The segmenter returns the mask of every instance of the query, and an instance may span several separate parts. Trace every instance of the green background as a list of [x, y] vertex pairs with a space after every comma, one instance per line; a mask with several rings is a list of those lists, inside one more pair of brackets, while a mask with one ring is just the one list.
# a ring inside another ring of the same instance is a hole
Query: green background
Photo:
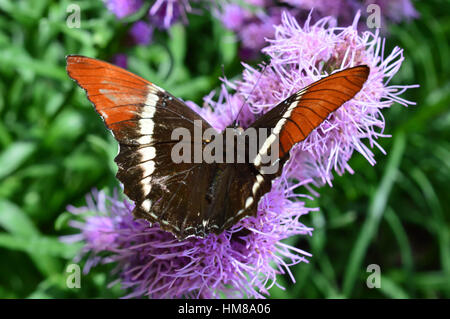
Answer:
[[[131, 23], [139, 14], [120, 22], [98, 1], [26, 1], [0, 0], [0, 298], [101, 298], [122, 296], [119, 287], [107, 288], [109, 266], [98, 267], [82, 278], [80, 290], [66, 287], [66, 268], [80, 246], [61, 244], [57, 237], [71, 232], [66, 223], [70, 215], [65, 211], [67, 204], [85, 205], [85, 194], [94, 188], [111, 190], [118, 185], [114, 175], [116, 168], [113, 160], [118, 147], [81, 90], [66, 76], [64, 56], [68, 54], [81, 54], [108, 60], [116, 53], [125, 52], [129, 55], [128, 68], [165, 88], [177, 96], [201, 104], [203, 96], [218, 87], [223, 63], [227, 77], [238, 76], [242, 70], [237, 53], [237, 44], [230, 41], [231, 34], [209, 15], [191, 16], [189, 26], [175, 25], [169, 35], [158, 33], [152, 46], [127, 47], [122, 41]], [[314, 254], [309, 264], [300, 264], [292, 268], [297, 282], [294, 286], [286, 276], [278, 278], [287, 290], [271, 289], [273, 298], [450, 298], [450, 232], [448, 184], [450, 177], [450, 56], [449, 52], [450, 2], [433, 0], [414, 3], [422, 18], [406, 23], [388, 26], [387, 47], [399, 46], [405, 49], [405, 62], [394, 80], [394, 84], [420, 84], [420, 88], [408, 91], [404, 97], [417, 102], [417, 106], [404, 107], [395, 105], [384, 113], [387, 122], [386, 132], [394, 137], [379, 142], [388, 152], [387, 157], [375, 150], [377, 165], [373, 168], [357, 153], [349, 163], [356, 173], [334, 178], [334, 188], [322, 187], [319, 198], [307, 204], [322, 208], [303, 219], [304, 223], [315, 228], [312, 238], [294, 238], [290, 242]], [[71, 29], [66, 26], [67, 8], [72, 2], [81, 6], [81, 29]], [[381, 289], [369, 289], [366, 285], [369, 264], [378, 264], [381, 269]]]

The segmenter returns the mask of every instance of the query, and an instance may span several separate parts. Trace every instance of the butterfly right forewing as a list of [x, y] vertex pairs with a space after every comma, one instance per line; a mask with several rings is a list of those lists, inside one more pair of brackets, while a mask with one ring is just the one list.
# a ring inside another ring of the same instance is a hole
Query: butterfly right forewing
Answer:
[[280, 160], [289, 156], [289, 152], [294, 145], [302, 141], [328, 117], [332, 113], [356, 95], [361, 89], [368, 77], [370, 69], [366, 66], [362, 65], [340, 71], [315, 82], [294, 94], [276, 106], [253, 123], [250, 127], [259, 128], [268, 128], [273, 129], [273, 133], [279, 140], [279, 156]]
[[[240, 201], [245, 203], [236, 216], [235, 222], [243, 216], [255, 215], [259, 201], [263, 195], [270, 191], [272, 182], [276, 178], [281, 174], [284, 165], [289, 158], [289, 153], [293, 146], [307, 138], [311, 132], [315, 129], [330, 115], [359, 92], [368, 78], [370, 69], [366, 66], [362, 65], [340, 71], [315, 82], [294, 94], [280, 103], [253, 123], [250, 128], [261, 129], [270, 129], [271, 133], [265, 142], [261, 145], [258, 153], [253, 161], [253, 168], [250, 172], [248, 177], [250, 181], [240, 195]], [[278, 158], [274, 162], [277, 166], [276, 172], [268, 173], [263, 168], [262, 158], [269, 152], [271, 144], [278, 142]]]

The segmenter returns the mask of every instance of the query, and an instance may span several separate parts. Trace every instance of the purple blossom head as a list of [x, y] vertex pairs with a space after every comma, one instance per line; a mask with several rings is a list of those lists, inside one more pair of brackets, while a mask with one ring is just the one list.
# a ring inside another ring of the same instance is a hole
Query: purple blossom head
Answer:
[[258, 51], [266, 44], [265, 37], [269, 37], [273, 35], [273, 26], [269, 23], [265, 23], [261, 21], [256, 21], [247, 25], [240, 31], [240, 36], [243, 46], [254, 51]]
[[[160, 29], [167, 29], [181, 17], [186, 24], [187, 18], [186, 13], [192, 11], [189, 0], [153, 0], [148, 13], [148, 18], [151, 25]], [[137, 12], [142, 7], [143, 1], [141, 0], [105, 0], [106, 7], [120, 19]], [[143, 37], [139, 37], [137, 43], [141, 44], [142, 38]]]
[[[245, 61], [259, 56], [260, 50], [265, 44], [265, 38], [269, 37], [273, 37], [273, 30], [272, 25], [279, 25], [282, 10], [287, 11], [299, 21], [305, 22], [308, 18], [310, 23], [314, 23], [325, 17], [333, 17], [337, 25], [344, 26], [351, 24], [358, 11], [362, 11], [363, 15], [367, 16], [367, 6], [373, 3], [380, 6], [382, 20], [387, 20], [398, 22], [407, 19], [415, 18], [419, 15], [414, 8], [410, 0], [379, 0], [375, 1], [369, 0], [338, 0], [334, 1], [318, 0], [284, 0], [276, 1], [254, 0], [244, 0], [247, 3], [260, 9], [249, 12], [247, 7], [237, 8], [238, 4], [223, 6], [223, 13], [219, 15], [224, 26], [236, 32], [237, 36], [241, 43], [241, 56]], [[366, 23], [361, 21], [358, 27], [362, 30], [367, 28]]]
[[[317, 129], [310, 134], [306, 140], [293, 148], [289, 165], [297, 166], [299, 180], [310, 179], [331, 184], [333, 170], [340, 174], [353, 171], [347, 163], [354, 151], [361, 153], [371, 164], [375, 164], [374, 154], [371, 150], [374, 146], [384, 152], [377, 139], [388, 136], [383, 133], [385, 124], [381, 111], [396, 102], [404, 105], [413, 104], [398, 96], [411, 86], [390, 86], [389, 82], [399, 69], [403, 60], [402, 49], [395, 47], [391, 53], [385, 56], [384, 41], [377, 32], [373, 33], [369, 31], [359, 34], [357, 28], [359, 13], [348, 28], [336, 27], [335, 20], [328, 16], [311, 25], [309, 18], [302, 28], [290, 13], [284, 13], [281, 24], [275, 27], [275, 37], [268, 40], [269, 45], [262, 50], [271, 59], [271, 63], [262, 75], [262, 70], [246, 65], [242, 81], [235, 84], [237, 94], [248, 98], [248, 103], [254, 113], [264, 113], [278, 103], [326, 74], [352, 66], [364, 64], [368, 65], [371, 71], [369, 77], [362, 90], [352, 99], [335, 112]], [[313, 169], [305, 170], [305, 165]]]
[[132, 27], [130, 30], [130, 35], [132, 38], [134, 43], [142, 45], [147, 45], [151, 43], [153, 34], [153, 27], [147, 23], [143, 21], [137, 21]]
[[294, 235], [310, 234], [312, 230], [297, 221], [301, 216], [312, 210], [305, 207], [302, 202], [293, 202], [289, 199], [297, 195], [280, 180], [260, 204], [257, 216], [243, 220], [220, 235], [211, 234], [204, 239], [192, 238], [180, 242], [170, 233], [161, 230], [157, 224], [152, 226], [145, 220], [135, 220], [132, 214], [133, 205], [126, 201], [121, 201], [114, 197], [108, 197], [102, 192], [94, 192], [92, 197], [88, 198], [90, 209], [77, 209], [69, 206], [69, 211], [77, 215], [81, 220], [71, 222], [71, 226], [80, 229], [80, 234], [64, 237], [64, 242], [85, 241], [85, 246], [81, 254], [89, 256], [84, 271], [88, 272], [90, 268], [100, 263], [113, 263], [117, 266], [113, 272], [118, 274], [122, 287], [130, 293], [125, 297], [176, 298], [184, 297], [205, 298], [215, 298], [222, 294], [231, 297], [263, 297], [276, 282], [277, 274], [289, 273], [289, 266], [307, 261], [308, 253], [285, 244], [279, 241]]
[[102, 251], [114, 246], [117, 236], [115, 232], [113, 221], [111, 218], [104, 216], [88, 216], [85, 220], [82, 230], [83, 235], [87, 242], [91, 243], [93, 248], [97, 251]]
[[[305, 261], [309, 254], [302, 250], [285, 244], [282, 240], [295, 235], [310, 235], [312, 230], [301, 223], [301, 216], [314, 209], [307, 208], [301, 198], [307, 196], [293, 192], [300, 185], [314, 192], [311, 187], [331, 183], [333, 173], [353, 172], [347, 162], [356, 150], [363, 155], [371, 164], [375, 163], [372, 147], [382, 149], [376, 139], [387, 136], [383, 133], [385, 123], [381, 111], [396, 102], [405, 105], [412, 104], [398, 96], [409, 87], [388, 85], [403, 61], [402, 50], [397, 47], [385, 57], [383, 39], [376, 33], [366, 32], [359, 34], [356, 28], [359, 14], [350, 27], [336, 28], [333, 18], [325, 18], [312, 25], [308, 19], [302, 28], [292, 15], [284, 13], [280, 24], [274, 27], [274, 34], [263, 51], [270, 57], [270, 64], [253, 68], [245, 64], [242, 80], [233, 83], [223, 78], [224, 84], [216, 102], [213, 92], [204, 99], [208, 107], [200, 108], [191, 102], [187, 103], [217, 129], [222, 129], [238, 118], [241, 125], [248, 126], [258, 114], [264, 113], [281, 101], [305, 86], [334, 71], [361, 64], [367, 64], [371, 70], [368, 80], [361, 91], [326, 120], [302, 142], [293, 147], [290, 152], [291, 158], [284, 167], [281, 177], [273, 181], [271, 191], [265, 194], [259, 202], [256, 216], [244, 219], [219, 235], [210, 234], [205, 238], [190, 238], [180, 242], [170, 233], [161, 230], [157, 224], [150, 225], [146, 220], [135, 220], [132, 215], [133, 204], [108, 196], [101, 192], [95, 192], [84, 209], [69, 208], [79, 219], [71, 222], [71, 226], [79, 229], [81, 233], [64, 238], [68, 242], [85, 241], [85, 246], [80, 256], [88, 255], [85, 272], [98, 263], [114, 263], [116, 267], [114, 271], [124, 289], [129, 291], [128, 297], [217, 297], [224, 294], [229, 297], [264, 297], [269, 295], [269, 289], [276, 283], [278, 274], [290, 274], [289, 266]], [[234, 95], [227, 92], [227, 87], [235, 90]]]
[[192, 11], [188, 0], [156, 0], [149, 10], [149, 19], [151, 24], [161, 29], [169, 29], [171, 25], [175, 23], [181, 16], [185, 23], [187, 21], [186, 12]]
[[109, 10], [113, 13], [120, 19], [132, 14], [138, 11], [142, 5], [142, 0], [106, 0], [106, 5]]
[[224, 6], [222, 14], [220, 14], [220, 18], [225, 27], [229, 29], [234, 31], [238, 31], [243, 25], [245, 21], [246, 18], [248, 18], [249, 14], [247, 11], [240, 6], [236, 4], [228, 4]]
[[255, 15], [250, 19], [248, 19], [244, 25], [240, 29], [238, 33], [244, 52], [248, 52], [250, 57], [254, 54], [251, 53], [259, 52], [266, 44], [266, 38], [273, 37], [275, 31], [274, 26], [280, 23], [281, 19], [282, 9], [277, 7], [269, 9], [266, 13]]

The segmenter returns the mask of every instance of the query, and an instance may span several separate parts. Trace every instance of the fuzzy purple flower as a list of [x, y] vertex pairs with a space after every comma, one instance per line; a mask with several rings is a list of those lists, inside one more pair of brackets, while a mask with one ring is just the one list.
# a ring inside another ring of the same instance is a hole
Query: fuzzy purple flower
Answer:
[[[383, 151], [376, 139], [383, 137], [384, 121], [382, 110], [397, 102], [405, 106], [412, 103], [401, 98], [400, 94], [410, 87], [388, 85], [391, 79], [399, 69], [403, 60], [401, 49], [397, 47], [385, 57], [384, 42], [377, 33], [366, 32], [359, 34], [357, 30], [358, 14], [350, 27], [336, 28], [333, 18], [325, 18], [312, 25], [308, 19], [302, 28], [290, 14], [284, 13], [280, 25], [274, 26], [274, 36], [264, 51], [270, 58], [270, 65], [255, 68], [245, 65], [242, 81], [232, 82], [225, 79], [217, 101], [212, 93], [204, 98], [209, 107], [200, 108], [192, 102], [187, 103], [218, 130], [230, 124], [237, 115], [241, 125], [248, 126], [254, 119], [256, 114], [263, 113], [298, 90], [325, 75], [337, 70], [360, 64], [367, 64], [371, 70], [368, 80], [360, 92], [326, 120], [303, 141], [291, 150], [291, 158], [285, 165], [281, 176], [273, 182], [271, 191], [264, 195], [258, 205], [257, 216], [244, 219], [219, 235], [211, 234], [203, 239], [195, 238], [179, 241], [170, 233], [163, 231], [155, 224], [151, 226], [144, 220], [135, 220], [132, 215], [133, 205], [126, 201], [119, 201], [116, 196], [108, 197], [102, 192], [95, 192], [85, 208], [68, 207], [78, 218], [70, 223], [81, 232], [65, 238], [65, 242], [84, 241], [86, 245], [79, 256], [88, 255], [85, 271], [99, 263], [114, 263], [116, 267], [114, 271], [122, 287], [129, 291], [128, 297], [174, 298], [181, 297], [267, 297], [271, 287], [277, 284], [277, 275], [287, 273], [295, 283], [289, 266], [305, 261], [310, 255], [303, 250], [285, 244], [281, 240], [298, 235], [311, 235], [312, 229], [302, 224], [301, 217], [314, 209], [306, 207], [301, 198], [306, 196], [293, 191], [303, 185], [315, 195], [315, 187], [331, 182], [334, 173], [353, 172], [347, 162], [356, 150], [372, 164], [376, 163], [371, 149], [376, 147]], [[228, 92], [227, 87], [236, 91], [233, 95]]]
[[240, 6], [236, 4], [229, 4], [224, 7], [223, 12], [220, 17], [221, 20], [225, 27], [229, 29], [234, 31], [238, 31], [241, 28], [249, 14], [247, 11]]
[[127, 58], [126, 54], [120, 53], [115, 55], [114, 55], [112, 59], [112, 63], [118, 66], [126, 69], [127, 67]]
[[273, 37], [274, 33], [273, 25], [280, 23], [282, 10], [278, 7], [272, 7], [263, 12], [259, 12], [254, 14], [234, 4], [233, 4], [223, 6], [223, 12], [218, 14], [220, 20], [221, 20], [225, 27], [236, 32], [242, 44], [241, 51], [241, 56], [246, 60], [255, 57], [258, 52], [263, 48], [266, 43], [266, 38]]
[[[182, 16], [185, 22], [187, 21], [186, 12], [190, 12], [192, 9], [188, 0], [153, 0], [148, 13], [150, 22], [154, 26], [163, 29], [167, 29]], [[120, 19], [136, 12], [143, 6], [143, 0], [106, 0], [106, 7]]]
[[132, 27], [130, 30], [130, 35], [132, 38], [134, 43], [142, 45], [147, 45], [152, 41], [153, 31], [153, 27], [147, 23], [143, 21], [137, 21]]
[[[193, 11], [188, 0], [153, 0], [149, 9], [146, 19], [135, 22], [131, 28], [129, 34], [131, 41], [127, 41], [134, 45], [147, 45], [152, 42], [153, 34], [155, 28], [164, 30], [168, 29], [181, 18], [185, 24], [187, 21], [187, 12]], [[124, 18], [136, 12], [143, 6], [143, 0], [105, 0], [106, 7], [120, 19]]]
[[152, 6], [149, 11], [149, 17], [150, 23], [157, 27], [161, 29], [168, 29], [173, 24], [182, 16], [183, 21], [187, 23], [187, 18], [186, 13], [192, 11], [188, 0], [156, 0]]
[[373, 166], [376, 162], [371, 148], [375, 147], [384, 153], [384, 149], [376, 142], [379, 138], [388, 136], [383, 133], [385, 123], [381, 111], [396, 102], [406, 106], [413, 103], [405, 100], [399, 96], [407, 89], [414, 86], [389, 86], [389, 82], [399, 69], [403, 60], [402, 49], [395, 47], [391, 53], [385, 57], [384, 40], [380, 38], [378, 31], [359, 34], [357, 28], [359, 17], [358, 13], [351, 26], [346, 28], [336, 27], [336, 20], [330, 17], [324, 18], [311, 25], [309, 17], [302, 28], [291, 14], [284, 13], [281, 25], [275, 26], [275, 37], [268, 40], [269, 45], [261, 51], [269, 56], [271, 63], [264, 70], [246, 65], [242, 81], [227, 84], [237, 91], [233, 96], [223, 90], [221, 94], [229, 97], [220, 105], [214, 105], [218, 109], [225, 108], [238, 95], [242, 101], [247, 99], [248, 107], [256, 114], [267, 112], [270, 108], [302, 88], [331, 72], [362, 64], [368, 65], [371, 70], [369, 77], [362, 90], [350, 101], [333, 114], [316, 130], [311, 133], [305, 141], [297, 145], [291, 152], [291, 161], [287, 164], [298, 167], [293, 170], [298, 180], [312, 179], [318, 185], [325, 183], [331, 184], [333, 169], [340, 175], [346, 171], [354, 173], [348, 162], [354, 151], [360, 152]]
[[[330, 16], [334, 18], [338, 26], [345, 26], [351, 24], [357, 12], [361, 11], [364, 16], [368, 16], [367, 7], [369, 4], [373, 3], [379, 6], [381, 12], [382, 28], [386, 27], [384, 21], [389, 21], [398, 22], [413, 18], [417, 18], [418, 14], [409, 0], [395, 0], [389, 1], [379, 0], [375, 1], [363, 0], [338, 0], [334, 1], [316, 0], [286, 0], [276, 1], [246, 0], [246, 2], [260, 9], [250, 12], [247, 8], [241, 7], [239, 10], [237, 4], [233, 2], [223, 4], [218, 16], [226, 28], [235, 31], [241, 46], [241, 57], [245, 60], [251, 59], [259, 56], [260, 51], [265, 43], [265, 38], [273, 37], [273, 29], [266, 27], [279, 23], [280, 16], [282, 11], [287, 11], [299, 21], [305, 21], [310, 18], [310, 22], [316, 22], [322, 18]], [[366, 23], [361, 21], [358, 27], [365, 30], [367, 27]]]
[[100, 263], [115, 263], [117, 268], [113, 272], [118, 274], [122, 288], [132, 291], [125, 297], [176, 298], [182, 297], [205, 298], [216, 298], [223, 294], [229, 297], [263, 297], [276, 282], [276, 275], [288, 273], [295, 282], [289, 270], [289, 266], [306, 261], [305, 257], [312, 256], [303, 250], [284, 244], [280, 240], [295, 235], [310, 235], [312, 230], [299, 222], [298, 218], [314, 209], [306, 208], [302, 202], [294, 202], [289, 199], [297, 197], [293, 192], [294, 187], [287, 188], [281, 178], [273, 187], [272, 191], [260, 202], [258, 215], [244, 220], [227, 231], [219, 235], [212, 234], [204, 239], [193, 238], [180, 242], [170, 233], [161, 230], [157, 225], [151, 226], [144, 220], [135, 220], [132, 214], [133, 205], [126, 201], [120, 201], [115, 197], [108, 197], [102, 192], [94, 192], [92, 198], [88, 197], [88, 208], [78, 208], [71, 207], [67, 209], [85, 221], [73, 220], [69, 225], [80, 230], [80, 234], [63, 237], [63, 241], [70, 243], [84, 239], [85, 245], [77, 261], [84, 255], [89, 255], [84, 271], [88, 272], [92, 267]]

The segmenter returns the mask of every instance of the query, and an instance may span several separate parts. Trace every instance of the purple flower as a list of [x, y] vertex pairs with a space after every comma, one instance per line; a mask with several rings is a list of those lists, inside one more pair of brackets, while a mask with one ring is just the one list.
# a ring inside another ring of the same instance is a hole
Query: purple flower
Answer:
[[223, 12], [224, 13], [220, 14], [220, 18], [225, 27], [231, 30], [236, 31], [240, 29], [243, 24], [245, 20], [249, 15], [249, 13], [240, 6], [236, 4], [229, 4], [224, 7]]
[[187, 21], [186, 12], [190, 12], [191, 8], [188, 0], [156, 0], [152, 6], [149, 11], [149, 19], [152, 24], [161, 29], [167, 29], [178, 20], [181, 16], [186, 23]]
[[[384, 0], [371, 1], [367, 0], [338, 0], [334, 1], [318, 0], [282, 0], [278, 2], [274, 1], [252, 0], [246, 0], [247, 3], [259, 7], [259, 11], [251, 12], [244, 8], [238, 9], [236, 4], [230, 9], [231, 5], [222, 5], [222, 12], [219, 16], [224, 26], [236, 32], [238, 38], [241, 42], [241, 56], [246, 60], [258, 57], [260, 50], [265, 44], [265, 38], [273, 36], [273, 30], [272, 25], [279, 24], [282, 11], [287, 11], [299, 21], [305, 21], [310, 18], [310, 23], [318, 22], [321, 18], [330, 16], [333, 17], [337, 25], [344, 26], [351, 24], [358, 10], [361, 11], [364, 16], [368, 16], [367, 7], [370, 3], [374, 3], [380, 6], [382, 20], [390, 20], [395, 22], [399, 22], [403, 20], [417, 17], [418, 14], [409, 0], [394, 0], [390, 1]], [[367, 28], [366, 23], [360, 22], [360, 28], [363, 29]], [[234, 21], [238, 21], [238, 23], [233, 24]], [[384, 29], [384, 22], [382, 26]]]
[[126, 298], [146, 296], [153, 298], [177, 298], [182, 297], [207, 298], [218, 297], [222, 293], [229, 297], [263, 297], [276, 282], [277, 274], [290, 273], [289, 266], [306, 261], [305, 256], [312, 256], [306, 252], [283, 243], [279, 240], [295, 235], [311, 235], [311, 229], [300, 223], [298, 219], [313, 209], [306, 208], [302, 202], [292, 202], [289, 198], [294, 198], [293, 187], [287, 188], [283, 181], [279, 180], [260, 204], [258, 216], [246, 219], [220, 235], [210, 235], [204, 239], [193, 238], [180, 242], [170, 233], [161, 230], [157, 225], [151, 226], [144, 220], [135, 220], [132, 214], [133, 206], [127, 201], [120, 201], [115, 197], [106, 197], [103, 192], [94, 191], [93, 198], [88, 198], [89, 206], [83, 209], [68, 207], [70, 211], [82, 219], [71, 222], [71, 226], [80, 230], [80, 234], [64, 237], [63, 242], [85, 241], [85, 246], [78, 259], [85, 255], [89, 256], [84, 271], [88, 272], [90, 268], [100, 263], [116, 263], [116, 268], [112, 273], [117, 273], [122, 287], [130, 291]]
[[[186, 13], [193, 11], [188, 0], [152, 0], [152, 3], [148, 13], [149, 21], [151, 25], [160, 29], [167, 29], [181, 17], [186, 24], [187, 20], [187, 16]], [[143, 3], [142, 0], [105, 0], [106, 7], [120, 19], [136, 12], [141, 8]]]
[[86, 241], [92, 243], [93, 248], [98, 251], [102, 251], [107, 249], [113, 245], [116, 239], [117, 235], [114, 231], [113, 222], [110, 218], [102, 216], [88, 216], [82, 230], [83, 235]]
[[112, 63], [114, 63], [116, 65], [126, 69], [127, 67], [127, 58], [126, 54], [115, 54], [112, 59]]
[[281, 13], [284, 8], [273, 5], [273, 1], [253, 1], [247, 0], [248, 3], [255, 6], [260, 6], [266, 10], [259, 10], [255, 12], [251, 12], [244, 8], [236, 4], [232, 4], [222, 5], [220, 13], [216, 14], [222, 22], [226, 28], [235, 31], [241, 43], [241, 50], [240, 55], [246, 60], [256, 57], [266, 43], [265, 38], [274, 36], [274, 30], [273, 26], [280, 23], [281, 19]]
[[[64, 238], [66, 242], [85, 241], [85, 246], [78, 258], [87, 255], [85, 272], [98, 263], [114, 263], [116, 267], [114, 271], [122, 287], [129, 290], [127, 297], [199, 297], [208, 298], [223, 295], [230, 297], [267, 297], [271, 287], [277, 284], [277, 275], [287, 273], [295, 281], [288, 267], [306, 260], [310, 255], [302, 250], [285, 244], [281, 240], [297, 235], [311, 235], [312, 230], [301, 223], [301, 217], [315, 209], [307, 208], [301, 198], [310, 196], [293, 192], [300, 186], [304, 186], [317, 196], [315, 188], [326, 183], [330, 184], [334, 173], [353, 172], [347, 162], [356, 150], [372, 164], [376, 164], [372, 150], [375, 146], [383, 151], [377, 140], [387, 136], [383, 132], [385, 124], [382, 110], [397, 102], [403, 105], [414, 104], [399, 97], [406, 89], [415, 86], [397, 86], [388, 84], [403, 62], [402, 50], [396, 47], [385, 57], [384, 42], [378, 34], [367, 31], [361, 34], [357, 33], [358, 14], [350, 27], [336, 28], [334, 18], [325, 18], [312, 25], [309, 18], [302, 28], [293, 16], [284, 12], [280, 26], [276, 24], [273, 38], [268, 41], [269, 45], [262, 51], [270, 57], [270, 64], [253, 68], [245, 64], [242, 80], [234, 82], [223, 79], [223, 85], [216, 102], [214, 91], [204, 98], [209, 107], [200, 108], [192, 102], [187, 103], [217, 129], [223, 129], [237, 117], [242, 126], [248, 126], [258, 113], [264, 113], [285, 98], [328, 73], [359, 64], [367, 64], [371, 70], [368, 80], [360, 92], [326, 120], [303, 141], [291, 150], [291, 158], [285, 166], [281, 176], [273, 182], [271, 190], [259, 202], [257, 216], [244, 219], [220, 235], [210, 234], [205, 239], [191, 238], [180, 242], [170, 233], [163, 231], [155, 224], [151, 226], [144, 220], [135, 220], [132, 215], [133, 205], [126, 201], [118, 201], [117, 195], [107, 198], [103, 192], [94, 192], [86, 208], [78, 209], [71, 207], [67, 208], [78, 217], [70, 223], [72, 227], [79, 229], [80, 233]], [[233, 95], [228, 92], [227, 87], [236, 91]]]
[[142, 0], [106, 0], [106, 5], [108, 9], [112, 12], [120, 19], [132, 14], [138, 11], [142, 4]]
[[132, 27], [130, 30], [130, 35], [133, 39], [134, 43], [142, 45], [148, 45], [152, 40], [153, 31], [153, 27], [147, 23], [143, 21], [137, 21]]
[[[275, 37], [269, 40], [269, 45], [262, 50], [272, 61], [262, 74], [261, 68], [252, 68], [246, 64], [242, 81], [233, 84], [237, 94], [246, 99], [254, 114], [263, 113], [298, 90], [317, 80], [325, 74], [352, 66], [366, 64], [372, 70], [362, 90], [350, 101], [333, 114], [317, 129], [311, 133], [305, 141], [297, 145], [291, 152], [290, 166], [297, 166], [293, 170], [298, 180], [311, 179], [317, 184], [327, 183], [331, 185], [333, 169], [340, 175], [346, 171], [353, 173], [348, 161], [355, 151], [360, 152], [373, 166], [376, 162], [371, 148], [375, 147], [384, 152], [377, 139], [389, 136], [384, 133], [385, 122], [381, 111], [396, 102], [406, 106], [413, 103], [399, 97], [405, 90], [414, 86], [397, 86], [389, 85], [390, 80], [398, 71], [403, 61], [403, 50], [396, 46], [390, 54], [385, 56], [384, 39], [380, 38], [378, 31], [374, 33], [369, 31], [359, 34], [356, 28], [359, 18], [359, 13], [351, 26], [344, 28], [335, 26], [335, 20], [330, 17], [322, 19], [311, 25], [309, 18], [302, 28], [291, 14], [284, 13], [281, 25], [275, 26]], [[225, 101], [223, 107], [229, 102]]]
[[[129, 36], [132, 40], [126, 42], [130, 45], [148, 45], [153, 41], [154, 28], [167, 29], [181, 17], [183, 18], [184, 22], [187, 22], [186, 12], [190, 12], [191, 8], [189, 4], [189, 0], [154, 0], [150, 8], [147, 16], [148, 20], [139, 20], [133, 24], [129, 31]], [[105, 0], [106, 7], [120, 19], [134, 13], [140, 9], [143, 3], [142, 0]], [[118, 55], [112, 59], [114, 63], [122, 67], [126, 67], [126, 55]]]
[[413, 18], [417, 18], [419, 15], [412, 4], [410, 0], [370, 0], [365, 0], [365, 4], [366, 6], [370, 4], [376, 4], [380, 6], [381, 12], [382, 17], [392, 21], [398, 23], [405, 19], [408, 20]]
[[268, 14], [259, 14], [248, 21], [242, 27], [238, 32], [239, 37], [241, 41], [242, 48], [251, 52], [259, 52], [263, 48], [266, 43], [266, 38], [273, 37], [275, 30], [273, 25], [279, 24], [281, 20], [281, 15], [282, 11], [278, 8], [275, 7], [268, 10]]
[[245, 48], [251, 49], [255, 51], [258, 51], [266, 44], [265, 37], [269, 37], [273, 35], [273, 27], [270, 23], [258, 22], [254, 22], [256, 23], [251, 23], [245, 26], [240, 32], [240, 36], [242, 43]]

